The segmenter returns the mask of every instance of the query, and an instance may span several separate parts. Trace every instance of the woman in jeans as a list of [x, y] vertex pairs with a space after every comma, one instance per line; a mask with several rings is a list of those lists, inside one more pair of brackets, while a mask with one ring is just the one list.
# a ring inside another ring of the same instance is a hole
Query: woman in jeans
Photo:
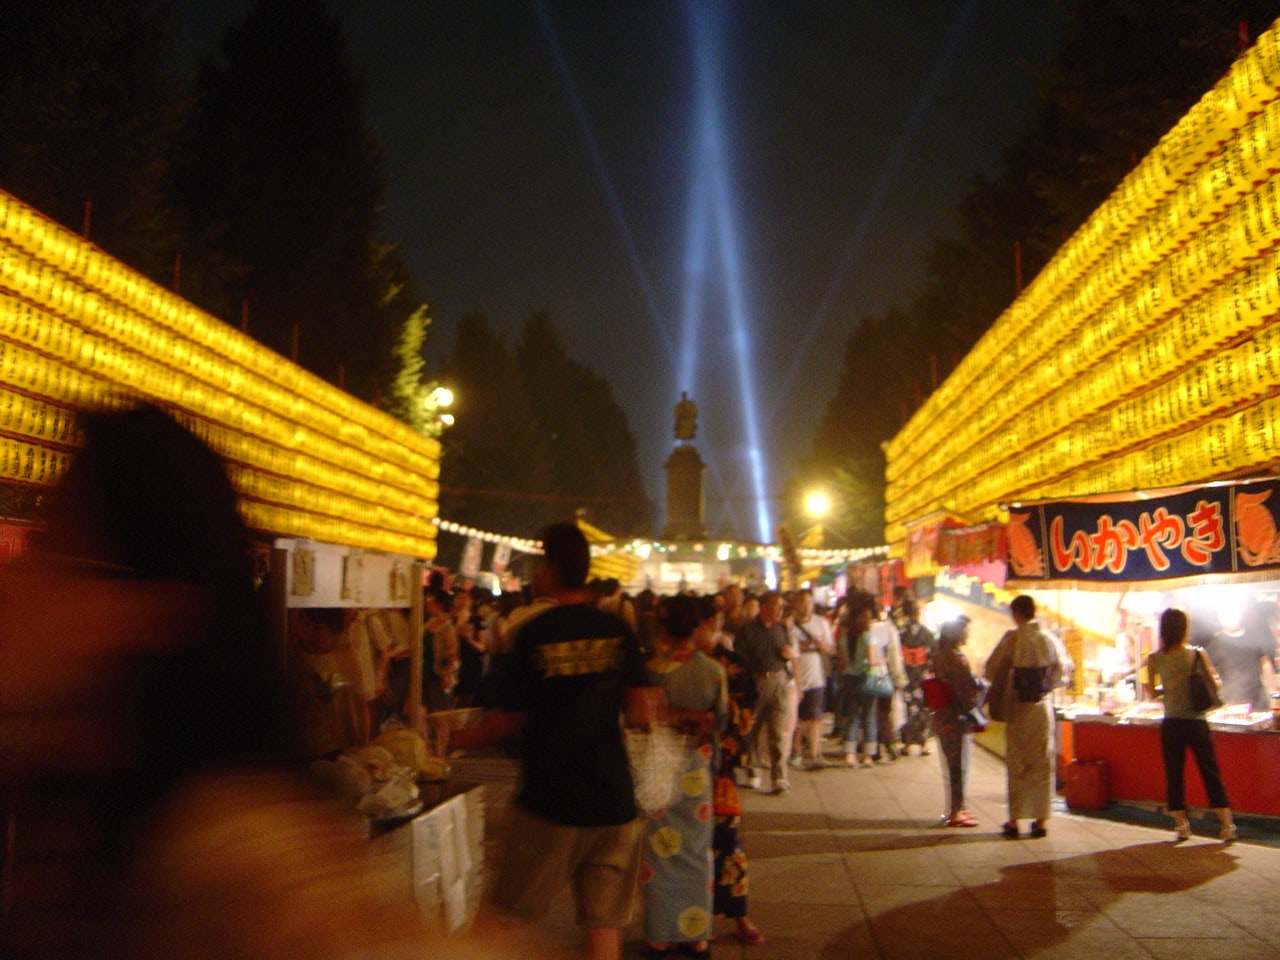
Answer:
[[845, 765], [849, 767], [872, 767], [877, 753], [878, 742], [877, 725], [877, 698], [863, 690], [863, 682], [870, 668], [882, 665], [877, 648], [869, 643], [869, 633], [874, 613], [874, 598], [867, 594], [860, 594], [850, 600], [848, 628], [842, 635], [839, 651], [842, 668], [841, 686], [842, 714], [848, 718], [845, 734]]
[[1188, 617], [1184, 611], [1172, 607], [1161, 615], [1159, 626], [1160, 649], [1147, 659], [1148, 681], [1146, 688], [1148, 697], [1155, 698], [1158, 686], [1163, 686], [1164, 718], [1161, 725], [1161, 740], [1166, 779], [1166, 808], [1175, 821], [1176, 841], [1188, 840], [1191, 834], [1184, 799], [1184, 765], [1186, 749], [1190, 748], [1197, 764], [1212, 808], [1220, 823], [1220, 838], [1228, 844], [1237, 838], [1226, 792], [1221, 780], [1210, 731], [1203, 711], [1196, 711], [1191, 704], [1189, 678], [1196, 665], [1214, 677], [1212, 665], [1202, 649], [1187, 647]]

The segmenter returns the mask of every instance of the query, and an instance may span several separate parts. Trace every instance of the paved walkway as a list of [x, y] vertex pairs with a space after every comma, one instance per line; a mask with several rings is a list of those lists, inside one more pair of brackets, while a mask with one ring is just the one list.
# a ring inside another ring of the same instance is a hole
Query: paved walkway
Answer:
[[[1257, 960], [1280, 957], [1280, 917], [1273, 884], [1280, 880], [1280, 850], [1243, 842], [1225, 848], [1207, 821], [1196, 825], [1202, 833], [1186, 844], [1175, 845], [1166, 831], [1066, 813], [1054, 815], [1047, 839], [1007, 841], [997, 832], [1005, 814], [1003, 761], [976, 747], [969, 791], [970, 806], [983, 822], [978, 829], [939, 829], [934, 825], [943, 806], [938, 757], [906, 757], [868, 770], [834, 768], [813, 772], [793, 771], [791, 794], [779, 797], [743, 791], [752, 916], [768, 935], [766, 944], [748, 949], [732, 937], [730, 923], [719, 920], [712, 958], [763, 960], [1002, 960], [1006, 958], [1089, 958], [1093, 960]], [[503, 804], [514, 780], [514, 764], [506, 760], [475, 758], [460, 761], [458, 774], [486, 782], [490, 814], [489, 845], [502, 843]], [[577, 940], [567, 895], [546, 925], [552, 937], [567, 946]], [[641, 957], [639, 923], [628, 930], [626, 957]]]

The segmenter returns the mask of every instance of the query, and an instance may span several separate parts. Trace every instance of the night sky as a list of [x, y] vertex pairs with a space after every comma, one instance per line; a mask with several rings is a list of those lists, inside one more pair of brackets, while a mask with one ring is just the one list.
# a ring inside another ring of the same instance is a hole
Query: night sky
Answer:
[[[1003, 152], [1026, 127], [1034, 65], [1050, 56], [1066, 18], [1065, 0], [844, 0], [840, 2], [490, 2], [486, 0], [330, 0], [368, 77], [368, 118], [384, 142], [388, 186], [385, 228], [421, 284], [433, 317], [431, 353], [445, 353], [459, 317], [478, 310], [514, 341], [531, 311], [548, 313], [574, 356], [607, 378], [636, 435], [649, 494], [663, 501], [663, 463], [673, 444], [671, 410], [683, 389], [700, 405], [698, 447], [707, 463], [708, 522], [714, 531], [754, 540], [762, 536], [755, 494], [778, 495], [794, 463], [809, 451], [814, 425], [835, 392], [844, 343], [858, 319], [911, 299], [933, 237], [951, 232], [956, 203], [977, 173], [997, 174]], [[242, 16], [249, 0], [178, 0], [184, 66], [213, 51], [220, 28]], [[751, 430], [733, 332], [735, 316], [744, 323], [765, 479], [757, 483], [748, 467]], [[721, 109], [719, 148], [709, 162], [697, 119], [699, 88]], [[721, 188], [703, 230], [691, 230], [690, 208], [712, 180]], [[701, 281], [688, 283], [685, 265], [695, 237], [705, 242]], [[721, 250], [737, 252], [739, 284], [726, 285]], [[701, 321], [694, 351], [686, 348], [688, 301]]]

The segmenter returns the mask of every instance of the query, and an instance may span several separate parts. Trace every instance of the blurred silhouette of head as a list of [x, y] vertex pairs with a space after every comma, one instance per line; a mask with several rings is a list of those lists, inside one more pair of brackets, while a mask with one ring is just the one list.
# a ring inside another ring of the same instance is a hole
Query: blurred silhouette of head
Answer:
[[[81, 419], [84, 444], [46, 500], [46, 525], [34, 548], [84, 578], [112, 577], [133, 602], [138, 620], [162, 612], [151, 627], [169, 635], [142, 648], [127, 647], [106, 658], [128, 729], [136, 731], [137, 760], [159, 778], [202, 767], [244, 763], [278, 756], [283, 741], [281, 668], [254, 585], [248, 533], [236, 509], [236, 495], [218, 456], [196, 436], [158, 408], [142, 405], [122, 412], [84, 414]], [[63, 603], [82, 603], [86, 598], [73, 590]], [[89, 609], [84, 618], [91, 621], [99, 611]]]
[[660, 608], [659, 623], [669, 638], [678, 641], [686, 640], [691, 637], [700, 620], [700, 610], [697, 598], [682, 594], [678, 594], [664, 599]]

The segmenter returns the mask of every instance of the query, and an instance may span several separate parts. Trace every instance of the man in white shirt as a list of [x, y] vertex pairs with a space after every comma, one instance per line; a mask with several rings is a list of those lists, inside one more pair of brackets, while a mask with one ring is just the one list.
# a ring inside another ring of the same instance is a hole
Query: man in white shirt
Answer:
[[835, 648], [831, 628], [827, 620], [815, 613], [811, 591], [804, 589], [793, 592], [791, 599], [793, 618], [789, 627], [791, 642], [799, 654], [794, 664], [796, 685], [799, 692], [797, 733], [793, 765], [799, 766], [805, 763], [803, 756], [807, 752], [807, 768], [813, 770], [827, 766], [822, 756], [821, 726], [826, 707], [825, 700], [826, 682], [824, 660], [834, 654]]

